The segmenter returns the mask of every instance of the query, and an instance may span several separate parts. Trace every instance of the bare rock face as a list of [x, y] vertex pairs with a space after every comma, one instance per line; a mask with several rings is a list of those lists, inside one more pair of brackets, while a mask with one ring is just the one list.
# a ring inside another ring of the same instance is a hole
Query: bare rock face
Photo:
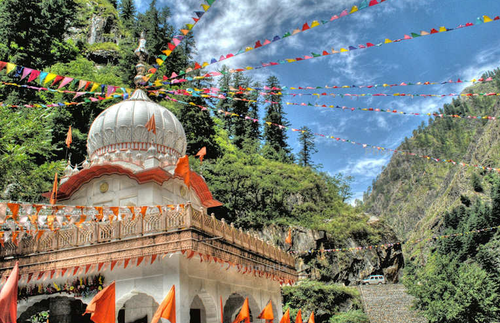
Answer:
[[95, 50], [90, 52], [86, 55], [88, 59], [94, 61], [96, 64], [101, 65], [112, 64], [116, 65], [118, 63], [119, 53], [118, 51], [110, 50]]
[[[390, 282], [398, 283], [404, 263], [401, 245], [397, 244], [391, 246], [375, 247], [358, 250], [354, 248], [367, 245], [366, 241], [359, 241], [352, 237], [340, 245], [328, 232], [303, 228], [293, 228], [293, 237], [292, 248], [284, 243], [289, 230], [276, 226], [269, 226], [264, 228], [262, 234], [264, 239], [273, 241], [284, 249], [292, 252], [297, 255], [296, 262], [296, 268], [301, 278], [308, 278], [325, 282], [341, 283], [347, 286], [359, 284], [366, 277], [373, 274], [382, 274]], [[390, 228], [386, 227], [384, 239], [380, 244], [392, 243], [398, 241], [396, 236]], [[317, 250], [326, 250], [322, 252]]]

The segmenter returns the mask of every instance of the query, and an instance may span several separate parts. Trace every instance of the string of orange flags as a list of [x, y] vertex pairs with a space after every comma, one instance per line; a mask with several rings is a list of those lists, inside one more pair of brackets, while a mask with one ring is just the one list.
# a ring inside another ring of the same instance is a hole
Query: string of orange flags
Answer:
[[39, 239], [41, 234], [47, 230], [54, 231], [65, 227], [74, 225], [80, 227], [85, 223], [100, 221], [109, 221], [111, 224], [114, 220], [121, 221], [129, 218], [133, 220], [138, 216], [144, 217], [148, 214], [158, 212], [177, 211], [184, 208], [185, 204], [173, 205], [160, 205], [135, 207], [131, 206], [77, 206], [42, 204], [36, 204], [21, 202], [0, 202], [0, 225], [6, 225], [10, 230], [0, 230], [0, 244], [3, 246], [4, 241], [12, 240], [17, 244], [24, 234], [35, 236]]
[[[7, 75], [14, 77], [19, 77], [21, 81], [27, 78], [27, 82], [32, 82], [37, 81], [48, 90], [48, 86], [57, 87], [57, 91], [66, 86], [77, 86], [77, 92], [65, 92], [68, 93], [81, 93], [80, 95], [91, 93], [97, 93], [98, 89], [100, 93], [104, 94], [107, 96], [113, 95], [117, 90], [121, 90], [126, 97], [130, 91], [121, 87], [94, 82], [55, 74], [26, 67], [9, 62], [0, 61], [0, 71], [5, 70]], [[14, 85], [14, 83], [8, 83], [5, 85]], [[83, 89], [84, 92], [79, 92]]]
[[326, 85], [313, 87], [308, 86], [306, 87], [295, 86], [291, 87], [284, 86], [280, 87], [270, 87], [266, 86], [262, 87], [247, 87], [245, 88], [241, 87], [238, 89], [230, 86], [228, 89], [214, 87], [197, 89], [199, 88], [192, 88], [193, 91], [207, 93], [214, 93], [223, 92], [241, 94], [259, 91], [276, 91], [299, 90], [333, 89], [338, 89], [355, 88], [360, 89], [364, 88], [368, 89], [383, 88], [391, 88], [399, 86], [410, 86], [433, 85], [440, 85], [468, 83], [473, 83], [471, 84], [489, 82], [493, 81], [492, 77], [487, 78], [481, 78], [469, 80], [463, 80], [459, 77], [456, 81], [450, 80], [442, 82], [432, 82], [428, 81], [411, 83], [413, 82], [403, 82], [394, 84], [388, 83], [384, 83], [368, 85], [343, 85], [339, 86], [335, 85], [331, 86]]
[[[54, 280], [63, 280], [72, 276], [77, 276], [94, 274], [98, 274], [107, 270], [112, 271], [121, 267], [124, 269], [142, 266], [152, 265], [170, 255], [170, 256], [178, 252], [161, 252], [156, 254], [133, 257], [117, 260], [90, 263], [62, 268], [38, 271], [30, 273], [25, 273], [19, 278], [19, 283], [24, 286], [30, 284], [39, 284], [47, 279]], [[215, 264], [226, 270], [233, 270], [242, 275], [248, 275], [268, 279], [279, 282], [282, 285], [287, 284], [291, 285], [296, 282], [289, 278], [284, 277], [271, 266], [261, 265], [251, 265], [235, 263], [212, 255], [202, 253], [187, 249], [182, 249], [180, 254], [193, 261], [199, 259], [200, 263]], [[0, 286], [4, 284], [7, 277], [5, 274], [0, 280]], [[59, 288], [57, 281], [53, 288]]]
[[496, 230], [500, 229], [500, 226], [494, 226], [496, 227], [491, 227], [480, 229], [459, 233], [448, 234], [419, 239], [415, 239], [409, 240], [402, 242], [397, 242], [381, 244], [377, 244], [373, 245], [352, 247], [346, 248], [324, 249], [312, 249], [305, 251], [301, 252], [297, 251], [290, 251], [290, 253], [297, 255], [305, 254], [309, 254], [331, 252], [349, 252], [367, 250], [381, 249], [388, 248], [398, 245], [406, 245], [417, 244], [423, 242], [432, 242], [444, 239], [473, 234], [477, 234]]
[[[419, 154], [401, 150], [388, 148], [380, 146], [357, 142], [352, 140], [323, 134], [310, 132], [313, 135], [327, 139], [331, 139], [340, 142], [359, 146], [365, 149], [373, 149], [374, 151], [395, 153], [402, 155], [418, 157], [427, 160], [433, 161], [439, 163], [447, 163], [464, 167], [468, 167], [491, 171], [500, 172], [500, 168], [496, 168], [475, 164], [471, 164], [462, 162], [458, 162], [451, 159], [436, 158], [431, 156]], [[166, 96], [167, 99], [176, 102], [187, 105], [196, 106], [204, 111], [211, 110], [227, 117], [236, 117], [255, 122], [259, 122], [259, 119], [244, 115], [237, 114], [233, 112], [225, 111], [221, 109], [213, 108], [195, 104], [194, 102], [187, 102]], [[289, 127], [279, 124], [268, 122], [263, 122], [267, 125], [277, 127], [281, 129], [288, 130], [295, 132], [306, 132], [303, 130]]]
[[188, 68], [184, 71], [180, 71], [179, 73], [172, 72], [171, 77], [164, 76], [162, 80], [173, 79], [199, 69], [231, 58], [268, 45], [289, 37], [294, 36], [302, 32], [324, 25], [360, 11], [364, 9], [369, 8], [386, 1], [387, 0], [380, 0], [380, 2], [376, 0], [362, 0], [359, 5], [354, 5], [350, 10], [346, 9], [339, 13], [332, 16], [327, 20], [313, 20], [310, 24], [306, 22], [299, 28], [295, 28], [292, 32], [288, 31], [281, 37], [277, 35], [273, 37], [271, 41], [268, 38], [261, 42], [261, 40], [256, 41], [253, 46], [244, 46], [244, 48], [235, 53], [229, 53], [226, 55], [221, 55], [219, 59], [213, 58], [208, 62], [198, 63], [197, 61], [193, 66]]
[[[423, 117], [432, 116], [442, 118], [472, 119], [491, 120], [497, 120], [497, 117], [493, 116], [476, 116], [468, 115], [464, 116], [458, 115], [452, 115], [435, 112], [423, 113], [399, 111], [395, 109], [384, 109], [369, 107], [370, 108], [352, 107], [333, 105], [319, 104], [305, 103], [283, 102], [287, 105], [298, 106], [307, 106], [324, 108], [339, 109], [343, 111], [349, 111], [353, 112], [356, 111], [373, 112], [390, 113], [394, 115], [416, 116]], [[157, 96], [161, 96], [167, 93], [174, 95], [191, 96], [196, 96], [182, 90], [173, 91], [161, 90], [156, 91], [149, 91]], [[217, 96], [212, 96], [205, 94], [197, 95], [197, 96], [207, 98], [223, 99], [248, 102], [259, 102], [256, 100], [233, 97]], [[264, 100], [265, 103], [275, 104], [279, 104], [281, 103], [269, 100]], [[500, 96], [500, 93], [495, 95]]]
[[162, 51], [163, 54], [158, 55], [156, 58], [156, 63], [150, 71], [150, 75], [146, 76], [146, 80], [151, 79], [157, 71], [164, 63], [172, 53], [182, 42], [191, 31], [194, 27], [210, 8], [216, 0], [206, 0], [206, 4], [204, 3], [200, 4], [204, 11], [194, 11], [196, 17], [192, 17], [194, 23], [190, 23], [186, 24], [184, 28], [180, 29], [180, 30], [183, 35], [177, 35], [172, 38], [171, 42], [168, 42], [167, 49]]
[[[229, 71], [213, 71], [201, 76], [189, 77], [167, 81], [168, 78], [162, 82], [159, 80], [155, 81], [154, 86], [161, 86], [161, 84], [177, 84], [189, 81], [203, 79], [226, 74], [236, 73], [259, 69], [284, 64], [298, 62], [340, 53], [346, 53], [361, 49], [366, 49], [375, 47], [379, 47], [383, 45], [391, 44], [414, 39], [425, 36], [431, 36], [436, 34], [458, 30], [468, 27], [476, 26], [482, 24], [500, 20], [500, 16], [497, 16], [493, 19], [488, 16], [484, 15], [482, 17], [478, 17], [475, 23], [467, 22], [469, 23], [461, 24], [454, 28], [447, 28], [443, 26], [438, 28], [433, 28], [429, 31], [422, 31], [418, 33], [411, 32], [410, 35], [406, 34], [401, 38], [392, 40], [387, 37], [385, 40], [375, 44], [370, 42], [356, 46], [348, 46], [342, 47], [338, 50], [333, 49], [323, 50], [321, 54], [312, 52], [310, 55], [306, 55], [302, 57], [290, 58], [264, 63], [259, 66], [230, 69]], [[202, 69], [201, 65], [196, 69]]]

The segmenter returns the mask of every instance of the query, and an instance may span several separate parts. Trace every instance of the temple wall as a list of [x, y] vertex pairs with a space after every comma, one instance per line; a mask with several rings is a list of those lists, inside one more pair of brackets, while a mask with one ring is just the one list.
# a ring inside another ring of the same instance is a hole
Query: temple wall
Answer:
[[181, 204], [186, 204], [190, 201], [194, 208], [200, 210], [202, 209], [200, 201], [193, 190], [187, 190], [183, 182], [177, 179], [172, 179], [160, 185], [154, 182], [140, 184], [135, 180], [123, 175], [107, 175], [96, 178], [84, 184], [67, 200], [60, 201], [60, 204], [71, 205], [95, 205], [118, 206], [125, 206]]
[[[229, 312], [234, 316], [239, 310], [244, 299], [248, 296], [252, 316], [255, 322], [264, 323], [256, 318], [271, 298], [275, 312], [275, 323], [281, 317], [282, 309], [280, 289], [279, 283], [270, 279], [255, 277], [249, 274], [244, 275], [240, 273], [233, 267], [226, 271], [227, 265], [203, 262], [196, 256], [190, 259], [179, 253], [169, 255], [150, 264], [151, 258], [146, 257], [138, 267], [135, 262], [130, 262], [127, 267], [123, 269], [123, 263], [118, 263], [112, 272], [108, 266], [101, 274], [105, 277], [106, 286], [112, 281], [116, 281], [116, 314], [118, 323], [131, 323], [146, 318], [149, 323], [157, 307], [163, 300], [172, 286], [176, 285], [176, 292], [177, 322], [190, 322], [190, 312], [192, 308], [200, 311], [201, 323], [220, 323], [220, 297], [222, 297], [225, 312]], [[18, 314], [20, 316], [29, 308], [44, 299], [61, 296], [59, 295], [36, 296], [20, 302]], [[84, 304], [88, 304], [93, 296], [79, 298]], [[48, 285], [52, 280], [46, 279], [43, 283]], [[60, 276], [52, 281], [61, 281]], [[95, 275], [95, 272], [89, 272], [88, 275]], [[231, 297], [233, 301], [227, 301]]]

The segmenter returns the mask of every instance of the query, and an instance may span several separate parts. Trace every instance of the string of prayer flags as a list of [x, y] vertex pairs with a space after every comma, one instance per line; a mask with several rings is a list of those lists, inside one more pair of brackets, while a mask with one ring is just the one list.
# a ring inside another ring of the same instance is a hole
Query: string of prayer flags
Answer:
[[[325, 20], [313, 20], [309, 26], [308, 22], [303, 24], [301, 28], [297, 28], [292, 32], [286, 32], [281, 37], [277, 35], [273, 37], [271, 41], [267, 39], [263, 41], [259, 40], [252, 46], [251, 45], [243, 46], [244, 50], [240, 50], [235, 53], [230, 53], [220, 56], [219, 60], [213, 58], [208, 62], [204, 62], [200, 65], [197, 61], [191, 70], [180, 71], [179, 73], [173, 73], [170, 77], [164, 76], [162, 80], [173, 79], [179, 76], [187, 74], [201, 67], [205, 67], [236, 56], [281, 40], [298, 34], [304, 31], [336, 21], [341, 18], [367, 8], [372, 7], [380, 3], [376, 1], [369, 4], [368, 5], [367, 0], [363, 0], [358, 6], [354, 5], [349, 12], [346, 9], [337, 15], [336, 14]], [[386, 2], [383, 0], [379, 2]]]
[[163, 54], [158, 55], [155, 60], [156, 64], [150, 71], [150, 75], [146, 76], [146, 80], [150, 80], [156, 72], [164, 63], [172, 53], [181, 43], [192, 30], [194, 27], [209, 9], [216, 0], [206, 0], [206, 4], [204, 3], [200, 4], [204, 11], [194, 11], [196, 17], [192, 17], [194, 23], [189, 23], [185, 25], [185, 27], [180, 29], [181, 35], [177, 35], [173, 37], [171, 42], [167, 46], [168, 48], [162, 51]]
[[108, 97], [102, 97], [98, 96], [97, 98], [92, 97], [86, 98], [81, 102], [64, 102], [48, 103], [44, 104], [40, 103], [30, 104], [4, 104], [0, 102], [0, 107], [17, 108], [47, 108], [51, 107], [70, 106], [77, 106], [85, 104], [90, 103], [113, 99], [122, 97], [122, 95], [115, 94], [115, 95]]
[[463, 80], [459, 78], [455, 81], [451, 80], [440, 82], [432, 82], [428, 81], [420, 82], [411, 82], [389, 83], [391, 82], [367, 85], [349, 85], [317, 86], [313, 87], [309, 86], [305, 87], [297, 86], [289, 87], [285, 86], [279, 87], [273, 87], [271, 88], [266, 86], [262, 87], [250, 87], [237, 89], [233, 87], [229, 87], [228, 89], [215, 87], [196, 89], [198, 88], [191, 89], [196, 92], [202, 92], [206, 94], [211, 93], [216, 93], [221, 92], [241, 94], [248, 94], [252, 92], [268, 91], [270, 90], [279, 92], [274, 92], [273, 95], [281, 95], [280, 92], [289, 90], [306, 90], [329, 89], [338, 89], [355, 88], [360, 89], [365, 88], [369, 89], [382, 88], [391, 88], [401, 86], [411, 86], [434, 85], [442, 85], [453, 84], [470, 83], [474, 84], [477, 83], [490, 82], [494, 80], [491, 76], [487, 78], [481, 78], [469, 80]]
[[[369, 107], [370, 108], [352, 107], [334, 105], [303, 103], [285, 102], [283, 104], [295, 106], [305, 106], [325, 108], [342, 109], [340, 110], [353, 112], [355, 111], [372, 112], [389, 113], [395, 115], [425, 117], [432, 116], [442, 118], [475, 119], [486, 120], [497, 120], [498, 117], [486, 115], [476, 115], [478, 116], [468, 115], [464, 116], [458, 115], [451, 115], [435, 112], [424, 113], [400, 111], [396, 109], [384, 109]], [[416, 96], [427, 97], [431, 96], [435, 97], [450, 96], [458, 96], [467, 98], [481, 96], [500, 96], [500, 93], [463, 93], [461, 94], [439, 95], [418, 95]], [[258, 102], [255, 100], [234, 97], [225, 97], [224, 95], [212, 96], [201, 93], [200, 97], [205, 97], [238, 101], [253, 102]], [[150, 91], [158, 95], [167, 93], [175, 95], [193, 96], [194, 93], [183, 90], [170, 91], [164, 90], [159, 90], [155, 91]], [[280, 104], [279, 102], [264, 100], [265, 103]], [[273, 94], [275, 93], [260, 93], [260, 95], [266, 95]], [[395, 96], [400, 98], [401, 95]]]
[[[91, 92], [82, 92], [85, 94], [89, 93], [96, 94], [98, 93], [109, 96], [113, 94], [116, 90], [120, 89], [123, 91], [123, 95], [128, 95], [131, 90], [122, 88], [121, 87], [82, 80], [47, 72], [37, 70], [12, 63], [0, 61], [0, 72], [5, 68], [7, 76], [18, 77], [22, 80], [28, 78], [29, 83], [37, 80], [38, 78], [39, 83], [45, 90], [50, 91], [64, 93], [80, 93], [78, 92], [59, 90], [62, 88], [69, 85], [78, 85], [78, 91], [79, 91], [84, 87], [86, 91], [89, 87]], [[14, 83], [0, 82], [5, 85], [17, 85]], [[57, 86], [56, 90], [48, 88], [49, 84], [52, 88]], [[10, 75], [14, 69], [17, 73]], [[101, 91], [95, 91], [99, 89]]]
[[[370, 42], [356, 46], [345, 46], [337, 50], [333, 49], [323, 50], [321, 55], [312, 53], [311, 55], [306, 55], [302, 57], [290, 58], [264, 63], [258, 66], [249, 66], [242, 68], [231, 69], [228, 71], [217, 71], [209, 72], [201, 76], [189, 77], [162, 82], [162, 84], [177, 84], [194, 80], [198, 80], [227, 74], [244, 72], [246, 71], [259, 69], [278, 65], [292, 63], [340, 53], [345, 53], [360, 49], [366, 49], [411, 40], [424, 35], [424, 31], [419, 35], [414, 33], [410, 36], [406, 34], [401, 38], [393, 40], [387, 41], [387, 39], [375, 44]], [[487, 16], [483, 16], [478, 18], [475, 24], [471, 23], [462, 24], [454, 28], [448, 28], [444, 27], [438, 29], [442, 32], [437, 33], [448, 32], [478, 25], [478, 21], [484, 24], [484, 20], [498, 21], [500, 20], [500, 16], [496, 16], [493, 20]], [[435, 35], [436, 33], [431, 33], [425, 32], [425, 35]]]
[[[475, 164], [470, 164], [462, 162], [457, 162], [451, 159], [447, 159], [437, 158], [426, 155], [418, 155], [420, 154], [394, 149], [392, 149], [370, 144], [356, 142], [352, 140], [346, 139], [324, 134], [314, 133], [311, 132], [313, 135], [329, 139], [335, 140], [339, 142], [347, 143], [360, 146], [365, 149], [373, 149], [376, 151], [396, 153], [402, 155], [413, 156], [440, 163], [449, 163], [455, 165], [480, 169], [488, 171], [494, 171], [500, 173], [500, 168], [496, 168]], [[225, 111], [221, 109], [214, 108], [198, 105], [193, 102], [186, 102], [172, 98], [167, 96], [166, 98], [174, 102], [198, 107], [204, 111], [212, 110], [216, 113], [229, 117], [236, 117], [254, 122], [259, 122], [260, 120], [249, 116], [236, 114], [237, 113]], [[303, 132], [303, 130], [290, 127], [279, 124], [268, 122], [264, 122], [265, 125], [277, 127], [281, 129], [288, 130], [295, 132]]]

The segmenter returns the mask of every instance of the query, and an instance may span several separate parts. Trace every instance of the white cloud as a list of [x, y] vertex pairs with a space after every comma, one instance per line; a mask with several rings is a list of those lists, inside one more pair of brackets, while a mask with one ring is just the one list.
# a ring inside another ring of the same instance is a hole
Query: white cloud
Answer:
[[[354, 161], [353, 160], [349, 160], [347, 165], [339, 171], [343, 174], [358, 177], [372, 178], [379, 174], [383, 166], [384, 166], [388, 163], [390, 159], [390, 155], [384, 155], [382, 156], [373, 156], [360, 158]], [[366, 150], [367, 153], [370, 153], [370, 150]]]

